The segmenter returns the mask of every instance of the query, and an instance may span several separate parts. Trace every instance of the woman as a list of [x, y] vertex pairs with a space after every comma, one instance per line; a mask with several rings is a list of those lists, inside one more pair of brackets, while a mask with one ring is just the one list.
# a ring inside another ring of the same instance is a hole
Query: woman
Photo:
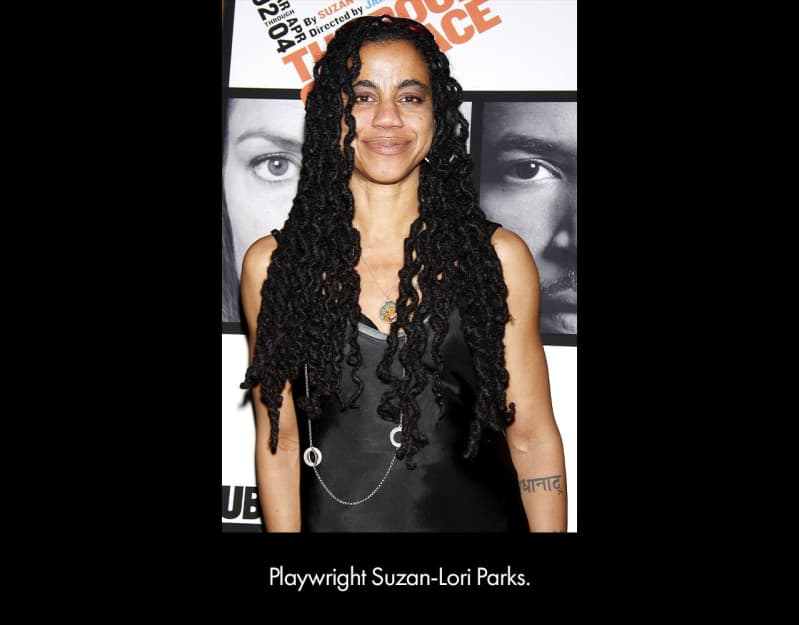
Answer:
[[458, 110], [463, 95], [431, 33], [415, 21], [387, 16], [355, 18], [340, 28], [314, 69], [314, 86], [306, 101], [306, 128], [298, 190], [284, 228], [255, 242], [244, 257], [241, 298], [249, 327], [251, 364], [242, 387], [253, 389], [256, 409], [256, 471], [266, 531], [566, 531], [566, 487], [562, 442], [552, 414], [545, 357], [537, 327], [539, 283], [534, 261], [521, 238], [485, 219], [471, 182], [472, 164], [466, 150], [468, 124]]

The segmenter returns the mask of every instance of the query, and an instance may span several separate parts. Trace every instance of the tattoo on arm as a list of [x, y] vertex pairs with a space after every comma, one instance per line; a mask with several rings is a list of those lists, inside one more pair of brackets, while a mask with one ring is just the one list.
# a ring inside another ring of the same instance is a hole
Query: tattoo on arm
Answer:
[[560, 496], [563, 492], [560, 483], [561, 475], [554, 475], [552, 476], [542, 477], [519, 480], [519, 486], [522, 493], [529, 492], [535, 493], [536, 487], [547, 491], [555, 489]]

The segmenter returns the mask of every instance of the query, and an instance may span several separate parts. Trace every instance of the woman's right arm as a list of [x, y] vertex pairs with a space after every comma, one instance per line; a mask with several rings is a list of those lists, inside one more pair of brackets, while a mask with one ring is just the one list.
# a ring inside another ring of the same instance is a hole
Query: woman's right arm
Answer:
[[[256, 418], [256, 472], [259, 496], [266, 532], [298, 532], [301, 528], [300, 499], [300, 440], [290, 381], [287, 381], [282, 392], [283, 401], [280, 410], [277, 452], [272, 454], [269, 448], [270, 423], [266, 406], [261, 402], [260, 386], [253, 387], [253, 401]], [[242, 302], [249, 329], [249, 358], [252, 363], [257, 331], [257, 321], [261, 306], [261, 291], [272, 253], [277, 245], [272, 235], [257, 240], [248, 250], [244, 258], [241, 279]]]

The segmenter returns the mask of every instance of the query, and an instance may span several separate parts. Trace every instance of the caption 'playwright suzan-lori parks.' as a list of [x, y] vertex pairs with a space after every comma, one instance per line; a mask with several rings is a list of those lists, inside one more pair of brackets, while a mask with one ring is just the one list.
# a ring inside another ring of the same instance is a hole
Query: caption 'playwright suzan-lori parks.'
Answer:
[[442, 566], [436, 572], [392, 572], [377, 566], [368, 571], [350, 566], [348, 571], [339, 571], [335, 568], [327, 572], [287, 572], [282, 565], [269, 567], [268, 582], [270, 586], [293, 587], [299, 592], [310, 587], [334, 587], [343, 592], [355, 587], [364, 586], [383, 587], [422, 586], [530, 586], [530, 581], [526, 580], [524, 573], [512, 571], [510, 565], [503, 571], [492, 571], [484, 567], [468, 568], [463, 571], [446, 571]]

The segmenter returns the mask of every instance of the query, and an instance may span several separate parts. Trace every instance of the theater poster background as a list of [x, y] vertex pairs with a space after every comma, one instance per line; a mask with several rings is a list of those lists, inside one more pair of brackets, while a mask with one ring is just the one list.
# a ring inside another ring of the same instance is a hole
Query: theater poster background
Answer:
[[337, 27], [356, 16], [384, 13], [413, 18], [429, 27], [450, 60], [452, 72], [464, 87], [464, 112], [471, 124], [470, 149], [475, 161], [475, 181], [487, 216], [522, 236], [535, 256], [542, 282], [541, 328], [548, 363], [554, 412], [564, 442], [569, 493], [568, 531], [577, 531], [577, 285], [576, 280], [577, 0], [227, 0], [223, 22], [223, 86], [225, 133], [222, 141], [223, 161], [222, 401], [222, 531], [262, 531], [254, 467], [254, 417], [246, 393], [238, 388], [247, 365], [247, 343], [238, 303], [238, 279], [242, 255], [251, 242], [284, 224], [296, 187], [301, 155], [304, 89], [310, 87], [312, 65]]

